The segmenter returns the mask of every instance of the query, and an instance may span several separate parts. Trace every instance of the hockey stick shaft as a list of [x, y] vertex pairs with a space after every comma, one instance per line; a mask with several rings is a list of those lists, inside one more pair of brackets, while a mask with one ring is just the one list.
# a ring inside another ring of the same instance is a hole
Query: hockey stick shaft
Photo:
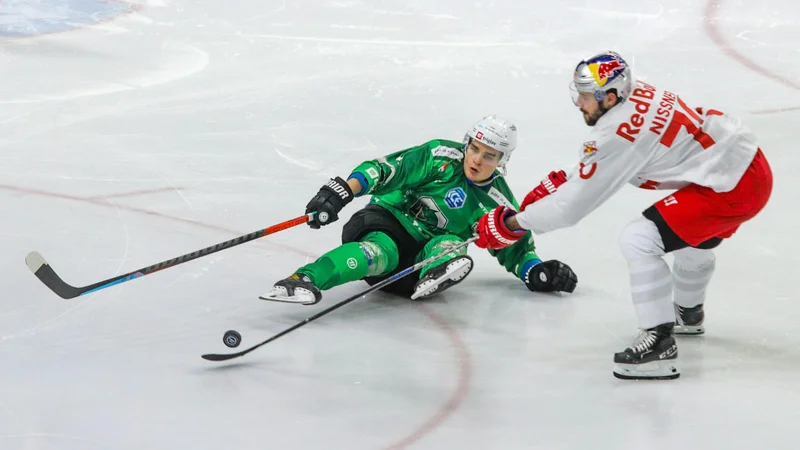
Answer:
[[228, 354], [203, 354], [202, 358], [212, 361], [223, 361], [243, 356], [289, 333], [354, 301], [367, 295], [419, 270], [425, 266], [434, 262], [455, 251], [459, 250], [464, 247], [475, 241], [478, 237], [473, 237], [452, 247], [448, 251], [431, 257], [423, 261], [417, 263], [385, 279], [365, 290], [342, 301], [288, 328], [264, 341], [245, 350], [236, 353]]
[[310, 220], [312, 215], [308, 214], [223, 242], [180, 256], [121, 275], [83, 287], [75, 287], [68, 284], [61, 279], [38, 252], [31, 252], [26, 257], [26, 263], [31, 271], [49, 288], [55, 293], [64, 299], [68, 299], [91, 293], [160, 271], [226, 249], [299, 225], [306, 223]]

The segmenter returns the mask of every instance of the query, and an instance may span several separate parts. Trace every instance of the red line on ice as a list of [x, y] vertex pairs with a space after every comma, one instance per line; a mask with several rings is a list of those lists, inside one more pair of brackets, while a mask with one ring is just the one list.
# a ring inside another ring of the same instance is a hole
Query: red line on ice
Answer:
[[460, 333], [442, 318], [434, 313], [425, 304], [418, 304], [423, 313], [439, 327], [442, 331], [446, 333], [457, 355], [459, 369], [457, 386], [447, 401], [438, 409], [437, 413], [410, 434], [388, 447], [391, 450], [397, 450], [402, 449], [420, 440], [443, 424], [446, 419], [456, 411], [467, 397], [471, 383], [472, 371], [471, 355], [468, 348], [461, 338]]
[[[108, 208], [114, 208], [161, 218], [173, 221], [197, 226], [217, 231], [239, 235], [243, 233], [228, 228], [205, 223], [197, 220], [184, 218], [170, 215], [151, 210], [119, 204], [111, 204], [102, 198], [89, 198], [57, 193], [35, 189], [9, 185], [4, 184], [0, 184], [0, 189], [25, 194], [65, 200], [69, 200], [87, 203], [97, 206]], [[262, 242], [285, 250], [291, 251], [304, 256], [313, 256], [308, 252], [288, 245], [266, 240], [262, 240]]]
[[704, 14], [704, 27], [706, 32], [715, 44], [727, 55], [741, 64], [759, 74], [791, 88], [800, 90], [800, 84], [775, 73], [767, 69], [745, 56], [730, 45], [725, 39], [717, 26], [717, 13], [721, 8], [722, 0], [708, 0]]
[[146, 189], [124, 192], [113, 194], [107, 194], [98, 195], [86, 198], [88, 200], [98, 200], [114, 198], [130, 197], [142, 195], [153, 194], [172, 191], [180, 191], [184, 189], [181, 187], [162, 187], [160, 188]]
[[787, 112], [800, 110], [800, 106], [795, 106], [793, 107], [787, 107], [771, 109], [752, 111], [751, 114], [757, 114], [761, 115], [772, 114]]

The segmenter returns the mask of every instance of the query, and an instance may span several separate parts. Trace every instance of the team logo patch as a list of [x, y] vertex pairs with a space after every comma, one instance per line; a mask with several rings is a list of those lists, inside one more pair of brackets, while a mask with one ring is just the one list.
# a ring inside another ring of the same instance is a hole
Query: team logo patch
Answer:
[[590, 141], [582, 143], [584, 147], [583, 152], [583, 157], [589, 157], [593, 155], [597, 152], [596, 141]]
[[347, 264], [350, 269], [356, 269], [358, 265], [358, 263], [356, 259], [352, 257], [351, 257], [347, 259]]
[[615, 78], [625, 70], [626, 66], [625, 62], [615, 57], [605, 56], [588, 63], [587, 66], [599, 86], [602, 87]]
[[464, 190], [460, 187], [456, 187], [448, 191], [445, 196], [445, 202], [449, 208], [453, 209], [457, 209], [463, 207], [466, 200], [467, 195]]

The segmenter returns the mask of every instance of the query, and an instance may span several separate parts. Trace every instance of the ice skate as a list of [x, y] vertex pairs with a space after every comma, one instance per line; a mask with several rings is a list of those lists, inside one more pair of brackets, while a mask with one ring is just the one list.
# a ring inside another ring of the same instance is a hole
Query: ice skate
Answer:
[[427, 298], [436, 294], [440, 293], [462, 281], [472, 271], [473, 263], [472, 258], [466, 255], [462, 255], [431, 269], [419, 280], [415, 286], [415, 291], [410, 298], [413, 300]]
[[703, 325], [704, 317], [703, 303], [693, 307], [682, 307], [675, 303], [676, 319], [676, 324], [673, 332], [678, 335], [697, 335], [704, 334], [705, 330]]
[[679, 378], [680, 374], [676, 364], [678, 355], [677, 345], [673, 333], [674, 323], [666, 323], [647, 330], [642, 330], [630, 347], [623, 351], [614, 355], [614, 376], [621, 379], [634, 380], [642, 380], [647, 379], [662, 380]]
[[306, 275], [296, 273], [287, 278], [279, 281], [273, 286], [271, 291], [258, 297], [263, 300], [310, 305], [318, 303], [322, 297], [322, 293], [311, 281]]

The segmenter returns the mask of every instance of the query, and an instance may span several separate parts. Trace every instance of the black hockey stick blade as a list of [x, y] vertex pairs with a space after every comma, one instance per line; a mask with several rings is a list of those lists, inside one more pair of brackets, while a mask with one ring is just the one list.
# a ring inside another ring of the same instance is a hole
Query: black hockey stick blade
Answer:
[[28, 254], [25, 259], [26, 264], [31, 271], [40, 281], [61, 297], [65, 299], [70, 299], [81, 295], [81, 290], [66, 283], [59, 277], [42, 256], [38, 252], [34, 251]]

